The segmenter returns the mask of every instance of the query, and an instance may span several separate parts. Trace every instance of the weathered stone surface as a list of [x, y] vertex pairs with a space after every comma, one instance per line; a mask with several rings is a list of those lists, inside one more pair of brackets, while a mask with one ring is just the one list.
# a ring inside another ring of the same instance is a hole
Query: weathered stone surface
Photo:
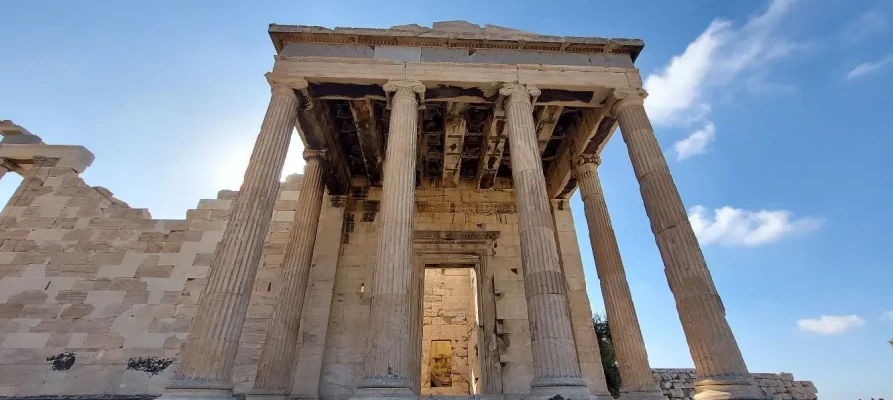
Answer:
[[675, 298], [686, 338], [696, 367], [699, 373], [698, 394], [707, 399], [717, 398], [752, 399], [762, 397], [749, 374], [737, 343], [725, 316], [725, 310], [708, 269], [696, 237], [645, 110], [642, 91], [618, 91], [612, 104], [612, 111], [617, 117], [630, 157], [653, 233], [665, 266], [667, 278]]
[[[525, 294], [528, 306], [534, 366], [534, 379], [530, 386], [556, 391], [561, 387], [586, 386], [581, 376], [568, 306], [567, 285], [560, 266], [550, 205], [545, 195], [545, 182], [541, 164], [532, 112], [531, 97], [540, 94], [537, 89], [515, 84], [505, 84], [499, 93], [506, 97], [505, 104], [511, 148], [512, 170], [519, 213], [519, 228], [522, 266], [524, 270]], [[605, 384], [596, 395], [608, 395], [607, 388]]]
[[[749, 374], [759, 388], [771, 399], [803, 400], [816, 400], [818, 391], [811, 381], [796, 381], [791, 373], [753, 373]], [[694, 369], [652, 369], [653, 377], [659, 384], [663, 394], [668, 400], [681, 400], [690, 399], [695, 396], [695, 389], [696, 374]]]
[[385, 92], [392, 93], [391, 104], [391, 114], [382, 193], [381, 216], [381, 235], [378, 239], [377, 261], [375, 265], [375, 278], [371, 282], [372, 308], [371, 313], [370, 348], [366, 363], [366, 371], [361, 386], [365, 388], [374, 389], [385, 388], [410, 393], [411, 381], [409, 364], [410, 334], [409, 324], [411, 299], [406, 298], [410, 290], [413, 265], [412, 240], [414, 225], [415, 174], [419, 94], [424, 93], [424, 86], [415, 81], [393, 81], [384, 86]]

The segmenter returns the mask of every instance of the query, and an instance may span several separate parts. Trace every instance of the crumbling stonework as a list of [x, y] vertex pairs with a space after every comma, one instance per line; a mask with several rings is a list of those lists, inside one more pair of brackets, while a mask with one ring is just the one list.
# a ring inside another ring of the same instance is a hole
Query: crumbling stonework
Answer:
[[[90, 394], [159, 394], [171, 375], [203, 289], [215, 248], [226, 224], [229, 206], [237, 192], [221, 191], [217, 199], [201, 200], [197, 209], [188, 211], [186, 220], [153, 220], [146, 209], [133, 209], [103, 188], [87, 186], [73, 169], [54, 166], [51, 159], [31, 170], [0, 216], [0, 333], [0, 395]], [[299, 179], [293, 179], [282, 186], [262, 264], [255, 285], [234, 374], [241, 387], [250, 387], [267, 320], [275, 300], [285, 238], [294, 209]], [[68, 369], [54, 368], [50, 357], [70, 351], [76, 361]], [[128, 366], [141, 358], [167, 367], [150, 371]]]
[[[817, 400], [817, 389], [811, 381], [796, 381], [791, 373], [751, 373], [760, 389], [773, 400]], [[670, 400], [691, 400], [694, 395], [694, 384], [696, 377], [694, 369], [653, 369], [652, 371], [655, 379], [659, 384], [665, 397]]]

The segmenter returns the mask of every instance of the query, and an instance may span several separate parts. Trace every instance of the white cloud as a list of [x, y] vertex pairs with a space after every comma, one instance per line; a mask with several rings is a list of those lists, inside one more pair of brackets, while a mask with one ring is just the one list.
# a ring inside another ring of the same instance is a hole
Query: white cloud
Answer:
[[888, 14], [879, 5], [862, 13], [858, 18], [844, 25], [841, 31], [841, 35], [844, 41], [851, 44], [865, 40], [875, 35], [883, 34], [889, 31], [891, 27]]
[[851, 80], [875, 73], [890, 64], [893, 64], [893, 54], [875, 62], [865, 62], [858, 65], [851, 70], [846, 75], [846, 79]]
[[893, 310], [890, 310], [883, 312], [880, 317], [881, 320], [893, 321]]
[[796, 322], [801, 330], [807, 332], [811, 332], [823, 334], [838, 334], [846, 331], [864, 326], [865, 322], [863, 318], [857, 315], [835, 316], [822, 315], [818, 318], [801, 319]]
[[[677, 143], [675, 147], [680, 159], [705, 152], [703, 146], [712, 141], [715, 127], [709, 120], [711, 91], [733, 85], [740, 85], [742, 75], [751, 75], [748, 82], [757, 82], [761, 80], [760, 68], [773, 60], [785, 57], [802, 48], [800, 44], [785, 39], [776, 33], [795, 0], [772, 0], [765, 11], [752, 17], [741, 28], [736, 28], [731, 21], [716, 18], [681, 54], [674, 56], [662, 69], [645, 77], [644, 86], [649, 93], [646, 104], [650, 119], [657, 125], [689, 124], [694, 123], [703, 124], [704, 128], [695, 132], [688, 138]], [[700, 147], [700, 151], [684, 156], [679, 153], [678, 146], [696, 149]]]
[[697, 130], [692, 133], [686, 138], [675, 143], [673, 147], [677, 154], [677, 160], [683, 160], [692, 156], [702, 154], [706, 152], [708, 144], [714, 140], [715, 136], [715, 124], [708, 121], [703, 128]]
[[701, 97], [705, 79], [708, 71], [713, 65], [716, 50], [725, 40], [725, 32], [730, 28], [731, 23], [727, 21], [714, 21], [695, 41], [689, 44], [683, 54], [673, 57], [667, 66], [659, 73], [649, 75], [644, 82], [644, 87], [649, 93], [646, 104], [650, 119], [658, 124], [666, 124], [680, 120], [679, 114], [689, 113], [697, 104]]
[[730, 21], [719, 19], [715, 20], [692, 42], [688, 45], [683, 53], [672, 58], [663, 69], [646, 77], [644, 87], [649, 93], [646, 103], [650, 118], [657, 124], [667, 125], [692, 119], [692, 115], [702, 112], [706, 105], [705, 95], [708, 89], [730, 84], [744, 72], [754, 70], [772, 60], [785, 57], [804, 46], [776, 36], [776, 31], [795, 0], [773, 0], [763, 13], [750, 18], [740, 29], [736, 29]]
[[689, 220], [700, 243], [704, 245], [716, 243], [726, 246], [744, 246], [753, 247], [776, 241], [790, 235], [804, 233], [818, 229], [823, 221], [813, 218], [794, 219], [791, 212], [784, 210], [766, 210], [752, 211], [726, 206], [714, 210], [712, 217], [705, 207], [699, 205], [691, 208], [688, 213]]

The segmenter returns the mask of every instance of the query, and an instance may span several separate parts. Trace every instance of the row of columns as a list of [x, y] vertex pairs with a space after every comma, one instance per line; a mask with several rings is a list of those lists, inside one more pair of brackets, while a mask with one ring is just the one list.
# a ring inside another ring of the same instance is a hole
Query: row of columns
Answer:
[[[310, 101], [294, 91], [306, 91], [307, 81], [267, 75], [272, 87], [271, 100], [228, 224], [214, 258], [208, 282], [184, 349], [181, 368], [164, 393], [167, 398], [232, 398], [231, 376], [238, 343], [279, 186], [279, 179], [300, 103]], [[620, 124], [641, 187], [642, 193], [700, 378], [699, 392], [719, 394], [710, 398], [746, 398], [755, 388], [749, 378], [675, 187], [642, 106], [642, 94], [617, 93], [612, 109]], [[551, 398], [557, 394], [574, 399], [592, 398], [581, 376], [569, 313], [566, 286], [558, 257], [554, 226], [539, 154], [532, 110], [539, 90], [531, 86], [504, 84], [500, 90], [500, 106], [506, 111], [515, 192], [534, 367], [531, 397]], [[382, 194], [378, 253], [372, 285], [370, 350], [364, 376], [357, 393], [360, 397], [412, 397], [410, 325], [411, 321], [412, 249], [418, 109], [425, 87], [418, 81], [389, 81], [384, 87], [391, 111]], [[305, 175], [284, 261], [283, 286], [269, 323], [252, 395], [284, 397], [290, 388], [300, 322], [321, 206], [326, 159], [323, 151], [306, 151]], [[653, 379], [599, 183], [594, 159], [580, 157], [575, 172], [580, 185], [622, 377], [624, 394], [629, 398], [655, 398], [661, 394]]]
[[[699, 400], [728, 399], [765, 399], [764, 395], [751, 378], [725, 315], [725, 311], [711, 277], [696, 237], [644, 107], [645, 92], [641, 90], [615, 91], [608, 103], [609, 111], [617, 121], [639, 184], [642, 198], [661, 257], [698, 377], [695, 383], [695, 398]], [[575, 160], [574, 174], [580, 188], [593, 251], [622, 382], [621, 397], [631, 399], [663, 399], [662, 394], [652, 375], [645, 347], [616, 240], [608, 213], [597, 172], [600, 158], [590, 155], [582, 155]]]

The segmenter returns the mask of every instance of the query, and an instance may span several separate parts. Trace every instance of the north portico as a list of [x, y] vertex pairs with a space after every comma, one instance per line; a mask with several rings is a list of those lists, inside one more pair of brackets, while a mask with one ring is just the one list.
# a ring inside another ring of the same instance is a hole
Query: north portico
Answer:
[[[337, 382], [356, 398], [406, 398], [419, 396], [421, 268], [415, 260], [414, 239], [421, 225], [440, 226], [442, 244], [461, 254], [469, 244], [445, 236], [479, 232], [486, 224], [468, 224], [476, 212], [456, 212], [455, 205], [477, 206], [499, 196], [513, 206], [512, 223], [497, 229], [515, 239], [516, 264], [508, 270], [517, 275], [521, 297], [506, 308], [526, 308], [527, 329], [512, 332], [513, 339], [527, 341], [525, 353], [510, 366], [529, 373], [526, 390], [504, 390], [512, 377], [498, 371], [511, 357], [476, 346], [481, 362], [498, 366], [486, 374], [485, 396], [514, 393], [531, 398], [605, 398], [609, 396], [598, 360], [598, 342], [580, 328], [580, 315], [588, 319], [590, 310], [579, 305], [579, 260], [562, 250], [556, 216], [579, 185], [623, 381], [623, 398], [658, 399], [663, 397], [651, 370], [598, 178], [599, 153], [618, 125], [631, 160], [697, 370], [697, 399], [756, 399], [764, 397], [746, 367], [644, 107], [640, 76], [633, 63], [644, 45], [640, 40], [543, 36], [499, 27], [445, 21], [428, 28], [410, 25], [384, 29], [328, 29], [316, 27], [271, 25], [269, 30], [278, 54], [267, 78], [272, 88], [271, 99], [243, 183], [211, 266], [207, 284], [183, 351], [179, 371], [164, 391], [164, 398], [230, 398], [233, 367], [253, 285], [271, 222], [282, 168], [293, 127], [302, 136], [307, 163], [285, 252], [278, 299], [269, 318], [250, 398], [309, 397], [292, 389], [307, 371], [295, 366], [304, 299], [313, 283], [309, 278], [321, 207], [326, 197], [342, 196], [363, 210], [362, 220], [377, 225], [348, 239], [375, 242], [374, 258], [365, 258], [372, 279], [360, 287], [368, 303], [366, 325], [350, 333], [362, 356], [362, 370], [353, 369], [350, 381]], [[343, 378], [324, 354], [311, 376], [328, 380]], [[429, 205], [446, 202], [446, 214], [422, 221]], [[482, 317], [499, 321], [518, 310], [502, 310], [498, 307]], [[501, 251], [495, 245], [480, 257], [488, 258]], [[499, 335], [497, 328], [480, 336]], [[354, 255], [342, 248], [341, 257]]]
[[[454, 21], [379, 29], [271, 25], [268, 30], [277, 54], [267, 75], [270, 99], [239, 191], [223, 190], [186, 212], [186, 219], [159, 219], [116, 198], [108, 189], [89, 185], [80, 177], [94, 159], [84, 146], [48, 144], [12, 121], [0, 120], [0, 178], [22, 175], [22, 181], [0, 216], [0, 399], [115, 400], [148, 399], [346, 400], [375, 399], [609, 400], [610, 396], [593, 321], [575, 219], [585, 218], [622, 383], [618, 392], [623, 400], [816, 399], [816, 387], [789, 374], [752, 374], [748, 371], [644, 106], [645, 93], [635, 62], [644, 45], [641, 40], [546, 36], [501, 27]], [[695, 369], [652, 369], [612, 224], [599, 177], [600, 153], [617, 129], [626, 146], [663, 266], [634, 266], [665, 272]], [[303, 144], [304, 174], [282, 170], [295, 131]], [[584, 214], [573, 216], [569, 198], [579, 190]]]

